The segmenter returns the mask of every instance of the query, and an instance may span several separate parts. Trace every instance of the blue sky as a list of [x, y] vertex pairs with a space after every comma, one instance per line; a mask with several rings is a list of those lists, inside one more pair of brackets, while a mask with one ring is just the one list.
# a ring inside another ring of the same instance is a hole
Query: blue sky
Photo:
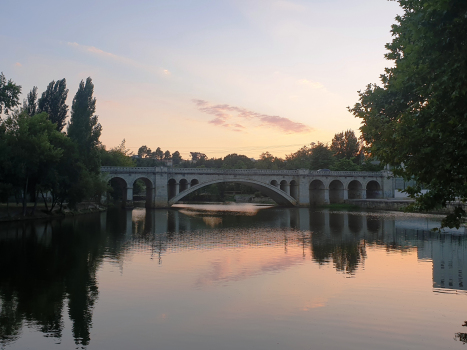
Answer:
[[35, 85], [41, 93], [50, 81], [65, 78], [69, 89], [69, 106], [80, 80], [91, 76], [95, 85], [98, 116], [103, 128], [101, 140], [108, 148], [116, 146], [125, 137], [127, 146], [136, 152], [140, 145], [172, 151], [179, 150], [186, 158], [190, 151], [201, 151], [212, 157], [236, 152], [256, 157], [265, 150], [282, 157], [311, 142], [329, 142], [335, 133], [350, 128], [357, 131], [360, 123], [345, 109], [359, 100], [357, 92], [369, 83], [377, 83], [384, 68], [392, 63], [384, 60], [385, 44], [391, 40], [390, 28], [396, 14], [402, 12], [396, 2], [380, 0], [277, 1], [273, 0], [225, 1], [38, 1], [4, 0], [0, 6], [4, 15], [0, 24], [0, 71], [22, 86], [25, 94]]

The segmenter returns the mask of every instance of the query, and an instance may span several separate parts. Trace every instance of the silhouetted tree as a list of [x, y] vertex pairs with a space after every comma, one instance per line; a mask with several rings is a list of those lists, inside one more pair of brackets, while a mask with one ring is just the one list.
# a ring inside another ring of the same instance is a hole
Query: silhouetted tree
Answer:
[[[45, 112], [48, 114], [49, 118], [52, 122], [56, 124], [57, 130], [61, 131], [65, 125], [65, 120], [67, 116], [68, 108], [69, 107], [65, 104], [69, 90], [66, 87], [66, 79], [55, 81], [50, 82], [46, 90], [42, 94], [37, 103], [37, 113]], [[28, 96], [28, 106], [29, 104], [29, 94]]]

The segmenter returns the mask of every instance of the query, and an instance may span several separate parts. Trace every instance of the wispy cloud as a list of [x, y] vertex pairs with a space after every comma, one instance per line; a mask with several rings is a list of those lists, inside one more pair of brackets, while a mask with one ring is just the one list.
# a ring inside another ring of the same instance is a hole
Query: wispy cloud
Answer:
[[304, 133], [311, 132], [313, 129], [305, 124], [293, 121], [287, 118], [278, 116], [272, 116], [251, 111], [244, 108], [232, 106], [227, 104], [213, 105], [204, 100], [194, 99], [193, 102], [201, 112], [208, 114], [213, 115], [214, 119], [210, 120], [209, 123], [218, 126], [225, 127], [238, 132], [243, 131], [247, 128], [242, 124], [245, 122], [261, 127], [268, 127], [278, 129], [288, 134], [297, 133]]
[[325, 89], [323, 84], [322, 84], [319, 82], [311, 81], [306, 79], [302, 79], [298, 81], [300, 83], [298, 84], [304, 85], [308, 87], [310, 87], [314, 89], [318, 89], [321, 90]]
[[66, 44], [69, 46], [84, 52], [89, 53], [102, 58], [112, 60], [116, 62], [153, 73], [159, 75], [169, 76], [172, 73], [168, 70], [163, 68], [156, 67], [149, 65], [130, 59], [126, 57], [117, 55], [100, 49], [93, 46], [89, 46], [80, 44], [75, 42], [67, 42]]
[[16, 62], [15, 65], [17, 67], [22, 67], [22, 64], [18, 62]]

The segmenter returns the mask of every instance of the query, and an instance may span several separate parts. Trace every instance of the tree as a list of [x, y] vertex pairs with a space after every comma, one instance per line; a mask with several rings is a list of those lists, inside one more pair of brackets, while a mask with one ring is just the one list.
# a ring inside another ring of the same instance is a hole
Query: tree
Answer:
[[283, 168], [284, 163], [283, 159], [276, 157], [275, 157], [270, 153], [266, 151], [261, 154], [260, 154], [259, 158], [256, 162], [255, 166], [259, 169], [269, 169], [276, 170], [282, 168]]
[[341, 159], [346, 158], [344, 159], [349, 159], [357, 157], [360, 149], [360, 145], [356, 136], [353, 130], [347, 130], [344, 132], [338, 133], [334, 135], [334, 137], [331, 142], [331, 149], [334, 153], [336, 158]]
[[161, 160], [162, 160], [164, 156], [164, 152], [162, 151], [160, 147], [157, 147], [156, 151], [152, 152], [152, 157], [160, 161]]
[[[390, 51], [386, 55], [387, 59], [393, 61], [393, 68], [387, 68], [381, 77], [382, 85], [369, 84], [364, 92], [359, 92], [359, 101], [350, 111], [357, 117], [362, 118], [362, 136], [371, 149], [371, 154], [377, 157], [382, 163], [391, 165], [395, 174], [417, 182], [416, 186], [407, 190], [410, 196], [417, 199], [414, 209], [429, 210], [446, 206], [448, 202], [467, 200], [467, 146], [467, 2], [463, 0], [399, 0], [400, 5], [404, 11], [404, 15], [396, 17], [398, 23], [392, 26], [393, 41], [385, 46]], [[442, 226], [459, 227], [462, 217], [465, 213], [460, 204], [456, 204], [454, 209], [442, 222]], [[422, 186], [429, 190], [425, 195], [421, 193]]]
[[304, 146], [294, 153], [286, 156], [287, 166], [288, 169], [310, 169], [311, 163], [312, 148], [309, 147], [305, 145], [306, 146]]
[[[41, 98], [39, 98], [37, 105], [37, 109], [38, 113], [45, 112], [48, 114], [51, 121], [56, 124], [57, 130], [60, 131], [64, 128], [68, 110], [68, 106], [65, 104], [69, 90], [66, 87], [66, 79], [55, 81], [50, 82], [46, 90], [42, 94]], [[28, 96], [28, 105], [29, 103], [29, 94]]]
[[33, 183], [40, 183], [44, 178], [46, 174], [46, 170], [58, 163], [63, 154], [63, 150], [53, 145], [52, 140], [59, 138], [64, 138], [65, 136], [56, 130], [55, 126], [49, 121], [46, 113], [37, 114], [30, 118], [26, 112], [22, 112], [7, 118], [4, 123], [4, 128], [5, 132], [4, 136], [6, 144], [9, 146], [9, 168], [7, 169], [10, 173], [9, 182], [17, 186], [21, 186], [23, 190], [23, 216], [26, 215], [26, 197]]
[[15, 84], [11, 79], [7, 81], [2, 71], [0, 74], [0, 116], [4, 110], [7, 115], [11, 109], [15, 107], [19, 104], [19, 96], [21, 93], [21, 86]]
[[95, 173], [99, 173], [100, 169], [100, 162], [98, 146], [102, 128], [98, 121], [98, 116], [94, 115], [96, 107], [96, 100], [93, 96], [94, 86], [90, 77], [88, 77], [85, 82], [81, 81], [77, 92], [73, 100], [70, 121], [68, 125], [68, 136], [77, 144], [79, 153], [82, 159], [84, 164], [88, 170]]
[[312, 144], [310, 160], [311, 162], [311, 170], [327, 169], [331, 168], [335, 160], [333, 156], [333, 151], [325, 144], [319, 142], [316, 144]]
[[248, 157], [244, 155], [239, 155], [235, 153], [234, 154], [230, 154], [224, 157], [222, 167], [226, 169], [249, 169], [253, 168], [254, 164], [252, 160]]
[[169, 152], [168, 150], [164, 152], [164, 160], [168, 160], [171, 159], [171, 155], [170, 150]]
[[138, 149], [138, 153], [137, 153], [139, 158], [145, 158], [150, 157], [151, 153], [152, 153], [151, 149], [144, 145]]
[[360, 170], [360, 166], [355, 163], [352, 159], [342, 158], [337, 160], [330, 166], [330, 170], [337, 171], [358, 171]]
[[30, 116], [34, 116], [37, 112], [37, 88], [35, 85], [32, 90], [28, 93], [27, 98], [23, 103], [23, 110]]
[[207, 157], [204, 153], [198, 152], [190, 152], [192, 158], [192, 162], [196, 162], [200, 160], [202, 161], [207, 159]]
[[115, 147], [108, 151], [105, 150], [105, 147], [100, 147], [100, 151], [101, 165], [104, 166], [112, 166], [131, 167], [135, 167], [135, 161], [131, 158], [132, 152], [128, 149], [126, 149], [125, 139], [124, 138], [119, 146]]
[[175, 165], [180, 164], [182, 160], [182, 156], [181, 156], [179, 151], [175, 151], [172, 155], [173, 163]]

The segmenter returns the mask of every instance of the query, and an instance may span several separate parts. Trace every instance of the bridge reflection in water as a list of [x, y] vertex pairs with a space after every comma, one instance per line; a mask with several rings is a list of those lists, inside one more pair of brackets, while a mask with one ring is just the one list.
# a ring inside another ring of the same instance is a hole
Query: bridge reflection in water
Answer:
[[[463, 230], [450, 229], [442, 233], [431, 231], [440, 224], [432, 218], [399, 214], [388, 215], [362, 212], [334, 212], [326, 210], [311, 210], [307, 208], [280, 208], [254, 209], [249, 213], [244, 211], [244, 206], [241, 212], [225, 211], [226, 206], [217, 206], [218, 211], [212, 210], [203, 210], [203, 206], [187, 206], [179, 205], [178, 210], [169, 209], [147, 210], [143, 208], [125, 211], [125, 216], [119, 216], [126, 224], [118, 227], [125, 227], [124, 240], [131, 244], [137, 244], [142, 249], [149, 249], [156, 255], [161, 263], [164, 252], [191, 247], [200, 249], [207, 245], [232, 247], [246, 245], [261, 245], [266, 236], [269, 243], [280, 244], [286, 241], [290, 244], [296, 243], [292, 237], [284, 238], [290, 230], [300, 232], [299, 239], [304, 251], [309, 252], [313, 260], [321, 264], [333, 263], [335, 269], [354, 274], [366, 256], [365, 249], [369, 246], [382, 246], [389, 250], [417, 250], [418, 259], [433, 260], [433, 287], [438, 288], [467, 290], [463, 277], [467, 269], [467, 240]], [[238, 230], [244, 228], [246, 234], [240, 238], [236, 235], [226, 234], [232, 229]], [[274, 228], [284, 229], [284, 236], [278, 235], [275, 231], [267, 234], [268, 229]]]
[[237, 211], [234, 206], [220, 206], [209, 211], [203, 210], [204, 206], [180, 207], [170, 209], [147, 210], [143, 209], [123, 210], [42, 223], [13, 223], [0, 225], [0, 340], [0, 344], [8, 344], [18, 339], [25, 322], [50, 337], [61, 339], [64, 325], [63, 317], [66, 309], [73, 325], [72, 330], [76, 345], [86, 346], [90, 343], [93, 309], [99, 295], [97, 272], [105, 261], [114, 262], [116, 266], [123, 266], [130, 254], [144, 253], [164, 266], [168, 254], [181, 251], [268, 245], [284, 249], [299, 248], [303, 257], [321, 265], [330, 265], [342, 273], [358, 278], [359, 270], [372, 247], [382, 247], [390, 252], [416, 252], [418, 258], [433, 263], [433, 292], [459, 292], [467, 290], [463, 277], [467, 269], [467, 238], [457, 232], [446, 234], [429, 231], [438, 223], [427, 218], [394, 216], [370, 213], [317, 211], [306, 208], [276, 208], [242, 207]]

